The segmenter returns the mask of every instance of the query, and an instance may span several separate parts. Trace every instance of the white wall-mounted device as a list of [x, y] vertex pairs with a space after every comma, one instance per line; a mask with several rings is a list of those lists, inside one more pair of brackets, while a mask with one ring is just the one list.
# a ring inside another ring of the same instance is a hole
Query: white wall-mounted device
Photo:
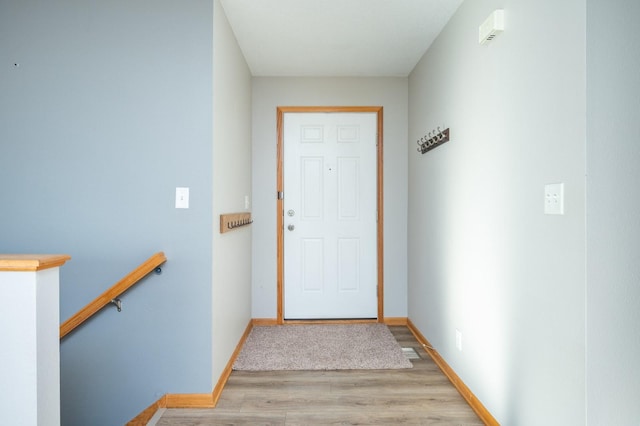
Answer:
[[498, 34], [504, 31], [504, 10], [498, 9], [491, 13], [487, 19], [480, 25], [479, 30], [479, 44], [485, 44], [492, 40]]

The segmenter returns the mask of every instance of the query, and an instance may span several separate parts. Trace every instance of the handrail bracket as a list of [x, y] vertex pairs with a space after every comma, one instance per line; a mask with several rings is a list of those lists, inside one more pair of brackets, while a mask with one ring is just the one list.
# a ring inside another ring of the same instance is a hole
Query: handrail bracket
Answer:
[[121, 312], [122, 308], [122, 303], [120, 298], [115, 298], [111, 300], [110, 303], [115, 305], [117, 308], [118, 312]]

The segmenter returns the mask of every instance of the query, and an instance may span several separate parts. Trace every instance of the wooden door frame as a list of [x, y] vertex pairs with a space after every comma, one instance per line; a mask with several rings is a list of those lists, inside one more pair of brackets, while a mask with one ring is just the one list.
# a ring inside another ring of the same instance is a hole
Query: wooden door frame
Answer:
[[338, 113], [342, 112], [363, 113], [372, 112], [377, 114], [377, 175], [376, 179], [377, 185], [377, 296], [378, 303], [377, 310], [377, 323], [384, 323], [384, 259], [383, 252], [384, 244], [383, 231], [384, 227], [383, 214], [383, 106], [345, 107], [304, 106], [306, 107], [284, 106], [277, 108], [277, 244], [277, 324], [296, 322], [296, 320], [284, 320], [283, 306], [284, 294], [284, 199], [279, 196], [284, 190], [283, 173], [284, 113]]

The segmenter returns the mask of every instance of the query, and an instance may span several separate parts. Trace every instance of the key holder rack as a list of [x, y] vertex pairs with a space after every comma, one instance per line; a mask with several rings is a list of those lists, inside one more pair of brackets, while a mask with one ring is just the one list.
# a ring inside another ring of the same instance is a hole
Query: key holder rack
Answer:
[[420, 138], [417, 142], [418, 146], [417, 151], [423, 154], [441, 145], [450, 140], [450, 128], [441, 131], [439, 126], [436, 130], [430, 131], [428, 134]]
[[251, 217], [251, 212], [245, 213], [238, 213], [220, 214], [220, 233], [224, 233], [246, 226], [250, 225], [253, 221]]

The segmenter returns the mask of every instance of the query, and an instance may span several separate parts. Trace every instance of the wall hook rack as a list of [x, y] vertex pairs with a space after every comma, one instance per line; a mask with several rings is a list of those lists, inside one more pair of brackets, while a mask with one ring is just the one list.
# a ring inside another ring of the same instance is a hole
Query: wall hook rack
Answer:
[[246, 213], [234, 213], [224, 214], [220, 215], [220, 233], [228, 232], [241, 227], [247, 226], [253, 223], [250, 211]]
[[451, 129], [447, 128], [441, 131], [439, 126], [436, 130], [432, 130], [426, 135], [417, 140], [417, 144], [418, 146], [417, 151], [423, 154], [441, 145], [450, 140], [450, 130]]

